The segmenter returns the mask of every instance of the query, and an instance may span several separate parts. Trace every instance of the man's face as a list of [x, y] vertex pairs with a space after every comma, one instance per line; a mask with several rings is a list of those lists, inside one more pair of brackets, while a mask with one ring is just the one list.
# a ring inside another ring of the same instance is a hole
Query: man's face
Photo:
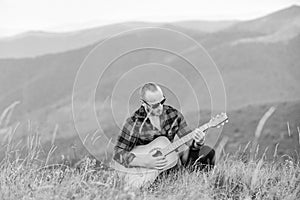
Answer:
[[[163, 94], [160, 90], [154, 92], [148, 91], [146, 91], [144, 99], [149, 105], [148, 106], [145, 102], [145, 108], [147, 112], [151, 112], [150, 114], [154, 116], [160, 116], [162, 114], [163, 110], [163, 105], [159, 103], [161, 102], [165, 99]], [[154, 105], [157, 104], [158, 106], [154, 108], [151, 106]]]

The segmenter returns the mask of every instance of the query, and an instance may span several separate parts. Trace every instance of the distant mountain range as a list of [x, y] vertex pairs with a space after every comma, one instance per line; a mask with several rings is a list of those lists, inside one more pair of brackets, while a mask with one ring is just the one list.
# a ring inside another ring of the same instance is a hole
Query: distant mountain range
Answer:
[[11, 37], [4, 38], [0, 38], [0, 58], [16, 58], [35, 57], [41, 55], [58, 53], [77, 49], [94, 44], [110, 36], [120, 32], [140, 27], [171, 27], [176, 29], [189, 30], [197, 34], [202, 33], [209, 33], [218, 31], [226, 28], [238, 22], [236, 21], [211, 21], [213, 22], [205, 21], [182, 21], [171, 24], [159, 23], [133, 22], [114, 24], [93, 28], [78, 31], [62, 33], [52, 33], [37, 31], [28, 32]]
[[[168, 23], [154, 24], [139, 22], [131, 22], [106, 26], [68, 33], [56, 33], [30, 32], [10, 38], [1, 38], [0, 43], [0, 110], [16, 99], [22, 102], [20, 108], [20, 116], [25, 113], [29, 114], [39, 110], [46, 110], [50, 108], [70, 105], [72, 89], [76, 74], [82, 61], [92, 48], [106, 38], [118, 32], [134, 28], [151, 26], [168, 28], [180, 31], [190, 36], [203, 45], [216, 63], [222, 75], [228, 100], [227, 104], [229, 109], [234, 109], [251, 104], [292, 101], [300, 99], [300, 71], [299, 67], [300, 61], [300, 6], [293, 6], [260, 18], [248, 21], [224, 21], [219, 22], [197, 21], [189, 21], [167, 24]], [[183, 55], [198, 56], [192, 48], [182, 50]], [[190, 105], [189, 97], [185, 97], [185, 108], [189, 111], [194, 110], [194, 105]], [[210, 99], [200, 101], [202, 108], [210, 108]], [[203, 91], [203, 96], [210, 95], [204, 86], [199, 86]], [[178, 57], [167, 61], [171, 65], [178, 62]], [[140, 56], [148, 56], [150, 62], [153, 57], [146, 55]], [[112, 85], [108, 79], [106, 85]], [[120, 103], [124, 103], [121, 98]]]

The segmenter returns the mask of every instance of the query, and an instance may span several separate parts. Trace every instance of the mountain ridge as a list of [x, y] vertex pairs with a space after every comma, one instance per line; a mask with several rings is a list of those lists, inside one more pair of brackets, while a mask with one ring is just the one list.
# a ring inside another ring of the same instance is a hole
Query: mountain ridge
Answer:
[[[17, 58], [34, 57], [52, 53], [60, 53], [80, 48], [94, 44], [116, 33], [134, 28], [150, 26], [165, 27], [171, 27], [177, 30], [189, 33], [192, 36], [196, 38], [213, 33], [231, 31], [240, 32], [254, 32], [266, 34], [270, 34], [273, 30], [278, 28], [287, 21], [298, 16], [297, 20], [297, 26], [299, 25], [300, 17], [299, 15], [300, 11], [300, 6], [295, 5], [275, 12], [263, 17], [252, 20], [240, 21], [210, 21], [198, 20], [182, 21], [171, 23], [155, 23], [134, 21], [130, 22], [113, 24], [97, 27], [63, 33], [59, 33], [39, 31], [28, 32], [23, 34], [11, 37], [6, 39], [4, 38], [0, 39], [0, 58]], [[280, 25], [275, 25], [277, 20], [284, 18]], [[271, 23], [271, 26], [265, 24], [266, 22]]]
[[[284, 43], [280, 42], [268, 43], [254, 41], [232, 45], [232, 42], [238, 41], [245, 38], [255, 38], [259, 36], [263, 36], [262, 33], [245, 32], [239, 32], [234, 25], [211, 34], [203, 33], [190, 29], [178, 29], [183, 30], [197, 41], [203, 45], [217, 65], [223, 77], [228, 99], [229, 110], [246, 104], [270, 102], [271, 101], [279, 101], [283, 102], [292, 100], [296, 100], [300, 98], [299, 78], [300, 74], [298, 65], [300, 62], [299, 54], [300, 50], [300, 36], [298, 35], [288, 40]], [[46, 54], [31, 58], [26, 58], [14, 59], [12, 58], [0, 59], [0, 107], [4, 108], [13, 101], [19, 100], [23, 101], [20, 115], [29, 112], [45, 107], [58, 105], [62, 99], [69, 99], [69, 103], [71, 103], [72, 88], [75, 78], [77, 70], [90, 50], [94, 48], [97, 43], [91, 45], [59, 53]], [[141, 53], [139, 57], [144, 57], [148, 61], [159, 59], [166, 60], [166, 57], [155, 56], [154, 52]], [[209, 97], [209, 93], [204, 83], [201, 79], [202, 83], [194, 85], [199, 91], [203, 91], [203, 97]], [[192, 45], [191, 48], [182, 50], [183, 55], [187, 54], [190, 56], [199, 56]], [[172, 66], [181, 61], [176, 58], [174, 59], [167, 59], [166, 64]], [[203, 98], [200, 103], [205, 107], [209, 107], [210, 103], [209, 98]], [[124, 60], [125, 64], [129, 64], [135, 57], [130, 57]], [[191, 104], [187, 95], [185, 105]], [[187, 72], [189, 77], [194, 77], [192, 72]], [[134, 35], [132, 43], [139, 36]], [[162, 26], [168, 27], [171, 24], [162, 24]], [[111, 85], [110, 79], [105, 84]], [[292, 14], [296, 10], [292, 6]], [[191, 110], [192, 107], [187, 106], [186, 109]]]

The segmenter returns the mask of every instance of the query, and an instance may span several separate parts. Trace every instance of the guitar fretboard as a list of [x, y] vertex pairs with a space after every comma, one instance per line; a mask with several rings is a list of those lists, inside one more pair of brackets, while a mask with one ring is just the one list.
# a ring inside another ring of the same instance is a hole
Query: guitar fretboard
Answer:
[[[186, 143], [193, 139], [193, 132], [195, 131], [190, 132], [190, 133], [175, 141], [163, 149], [163, 151], [164, 155], [168, 155], [170, 153], [174, 151], [181, 146]], [[208, 129], [209, 127], [210, 126], [207, 123], [203, 125], [200, 127], [201, 132], [202, 131], [204, 131]]]

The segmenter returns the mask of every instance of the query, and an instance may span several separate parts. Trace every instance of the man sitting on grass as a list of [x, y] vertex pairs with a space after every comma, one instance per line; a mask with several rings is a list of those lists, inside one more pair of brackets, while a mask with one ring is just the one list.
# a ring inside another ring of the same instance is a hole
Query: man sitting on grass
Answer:
[[[117, 142], [114, 149], [114, 160], [126, 167], [143, 167], [161, 170], [166, 166], [167, 161], [163, 155], [154, 157], [150, 154], [140, 155], [136, 155], [130, 152], [136, 145], [145, 145], [149, 143], [159, 136], [166, 136], [172, 143], [176, 135], [180, 138], [184, 136], [192, 131], [188, 126], [181, 112], [170, 106], [164, 104], [166, 99], [161, 88], [156, 83], [146, 83], [140, 90], [141, 105], [139, 109], [135, 111], [135, 113], [127, 119], [118, 138]], [[208, 146], [204, 145], [205, 137], [205, 133], [198, 128], [194, 130], [195, 134], [194, 139], [188, 143], [188, 147], [180, 154], [180, 158], [177, 166], [195, 166], [201, 169], [208, 169], [214, 166], [215, 152], [213, 149]], [[136, 132], [138, 133], [133, 133], [132, 131]]]

